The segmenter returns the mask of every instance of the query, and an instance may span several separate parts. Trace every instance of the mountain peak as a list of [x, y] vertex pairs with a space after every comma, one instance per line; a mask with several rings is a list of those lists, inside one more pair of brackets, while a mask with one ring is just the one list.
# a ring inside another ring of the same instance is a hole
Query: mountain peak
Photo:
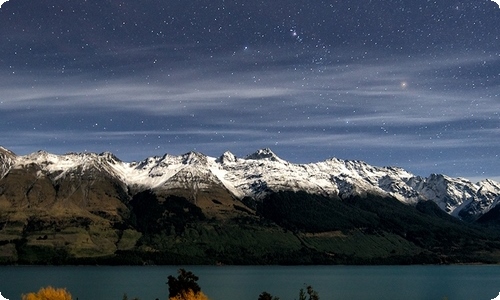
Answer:
[[202, 153], [194, 151], [191, 151], [181, 156], [182, 158], [182, 163], [185, 164], [191, 164], [200, 163], [205, 164], [208, 162], [207, 157], [207, 156]]
[[237, 159], [235, 155], [229, 151], [227, 151], [223, 153], [216, 161], [219, 163], [225, 164], [226, 163], [236, 162]]
[[35, 152], [27, 155], [27, 159], [28, 158], [32, 160], [43, 160], [47, 161], [52, 159], [58, 155], [52, 154], [44, 150], [39, 150]]
[[272, 150], [268, 148], [264, 148], [264, 149], [257, 150], [257, 151], [245, 157], [247, 158], [244, 159], [258, 160], [277, 161], [278, 161], [282, 162], [283, 160], [276, 155]]
[[15, 153], [1, 146], [0, 147], [0, 155], [10, 156], [11, 157], [15, 157], [16, 155]]
[[114, 162], [113, 163], [117, 162], [121, 162], [121, 160], [116, 156], [112, 153], [110, 152], [103, 152], [99, 154], [99, 156], [110, 162]]
[[0, 178], [3, 178], [5, 175], [10, 169], [14, 163], [16, 159], [16, 154], [9, 150], [0, 146]]

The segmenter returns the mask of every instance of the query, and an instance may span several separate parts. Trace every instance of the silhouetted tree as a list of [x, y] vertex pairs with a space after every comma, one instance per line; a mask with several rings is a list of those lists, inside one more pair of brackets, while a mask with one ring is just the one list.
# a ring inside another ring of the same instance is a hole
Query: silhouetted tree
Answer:
[[319, 300], [319, 296], [317, 292], [313, 290], [312, 285], [311, 287], [310, 285], [306, 287], [306, 291], [303, 290], [305, 289], [300, 289], [299, 296], [299, 300], [307, 300], [306, 296], [306, 292], [309, 297], [309, 300]]
[[306, 300], [306, 296], [304, 291], [305, 290], [301, 288], [299, 292], [299, 299], [297, 300]]
[[171, 276], [173, 275], [168, 276], [168, 280], [167, 283], [169, 287], [169, 298], [171, 298], [184, 293], [191, 291], [195, 294], [200, 293], [201, 289], [197, 282], [199, 278], [191, 272], [185, 270], [181, 268], [178, 271], [178, 277]]
[[[128, 297], [129, 296], [125, 293], [123, 296], [122, 300], [129, 300]], [[139, 298], [135, 297], [133, 298], [131, 299], [133, 300], [141, 300]]]
[[279, 300], [279, 298], [278, 297], [274, 297], [270, 294], [267, 292], [262, 292], [259, 296], [258, 300]]

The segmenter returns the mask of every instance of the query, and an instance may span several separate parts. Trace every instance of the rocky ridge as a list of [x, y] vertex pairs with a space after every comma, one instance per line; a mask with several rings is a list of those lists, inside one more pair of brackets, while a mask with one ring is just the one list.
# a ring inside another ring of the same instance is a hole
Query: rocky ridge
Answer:
[[240, 159], [228, 151], [216, 159], [197, 152], [191, 152], [178, 156], [167, 155], [150, 157], [138, 162], [123, 162], [110, 153], [71, 153], [63, 155], [56, 155], [41, 151], [24, 156], [17, 156], [9, 150], [0, 148], [0, 178], [4, 178], [11, 172], [22, 169], [36, 169], [34, 177], [44, 177], [60, 186], [62, 180], [77, 179], [85, 175], [96, 174], [113, 179], [115, 186], [119, 186], [125, 191], [139, 192], [149, 189], [166, 193], [183, 190], [188, 191], [194, 202], [199, 192], [208, 191], [216, 187], [223, 190], [231, 197], [240, 200], [246, 197], [261, 199], [270, 192], [285, 191], [304, 191], [308, 193], [327, 196], [336, 195], [343, 197], [373, 193], [385, 196], [391, 196], [406, 204], [414, 204], [420, 201], [434, 201], [445, 212], [456, 217], [471, 220], [476, 219], [496, 206], [500, 200], [500, 183], [490, 180], [474, 183], [462, 178], [453, 178], [440, 174], [432, 174], [428, 177], [416, 176], [400, 168], [372, 166], [362, 161], [342, 160], [334, 158], [321, 162], [305, 164], [294, 164], [281, 159], [269, 149], [262, 149]]

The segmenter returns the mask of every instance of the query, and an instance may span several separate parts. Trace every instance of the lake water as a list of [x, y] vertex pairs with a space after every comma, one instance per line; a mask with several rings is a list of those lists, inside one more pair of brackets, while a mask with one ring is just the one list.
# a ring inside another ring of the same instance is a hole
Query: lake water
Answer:
[[[396, 300], [441, 300], [445, 297], [450, 300], [483, 300], [496, 298], [500, 292], [500, 266], [289, 266], [188, 266], [183, 267], [200, 277], [199, 283], [203, 292], [213, 300], [256, 300], [261, 292], [266, 291], [283, 300], [293, 300], [298, 298], [299, 289], [311, 284], [322, 300], [367, 300], [371, 299]], [[137, 297], [142, 300], [167, 299], [168, 289], [166, 282], [168, 275], [177, 275], [177, 266], [71, 266], [63, 267], [29, 266], [2, 266], [0, 270], [0, 293], [9, 300], [20, 299], [21, 294], [36, 291], [43, 286], [64, 287], [73, 295], [73, 299], [112, 300], [121, 300], [125, 292], [130, 299]]]

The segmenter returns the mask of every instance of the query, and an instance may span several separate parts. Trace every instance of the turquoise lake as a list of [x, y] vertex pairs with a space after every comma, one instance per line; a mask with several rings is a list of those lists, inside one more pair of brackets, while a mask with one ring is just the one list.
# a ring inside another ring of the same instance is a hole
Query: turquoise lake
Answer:
[[[256, 300], [261, 292], [266, 291], [282, 300], [297, 299], [300, 288], [310, 285], [319, 293], [320, 299], [345, 300], [367, 299], [402, 300], [420, 299], [431, 300], [483, 300], [496, 298], [500, 292], [500, 266], [471, 266], [220, 266], [183, 266], [188, 270], [200, 277], [199, 284], [206, 295], [212, 300]], [[168, 275], [177, 275], [178, 266], [66, 266], [62, 267], [44, 266], [2, 266], [0, 270], [0, 293], [9, 300], [21, 298], [21, 294], [35, 291], [44, 286], [65, 287], [73, 295], [73, 299], [110, 299], [121, 300], [126, 292], [129, 299], [136, 297], [142, 300], [167, 299], [168, 289], [166, 282]]]

